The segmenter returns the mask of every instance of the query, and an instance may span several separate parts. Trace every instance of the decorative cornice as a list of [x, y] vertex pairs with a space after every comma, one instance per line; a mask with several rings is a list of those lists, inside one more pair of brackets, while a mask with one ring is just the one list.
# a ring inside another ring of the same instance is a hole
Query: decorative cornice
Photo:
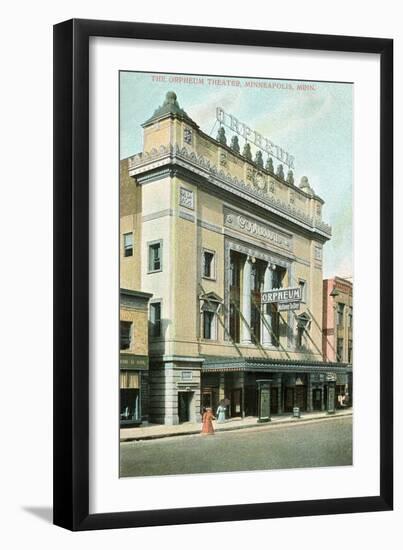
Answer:
[[[184, 147], [170, 144], [166, 146], [162, 145], [158, 148], [153, 148], [150, 152], [138, 153], [128, 159], [129, 174], [138, 178], [140, 183], [156, 179], [156, 175], [145, 176], [146, 173], [171, 164], [176, 164], [208, 179], [217, 186], [263, 207], [286, 219], [320, 235], [325, 239], [329, 239], [331, 235], [331, 227], [318, 218], [307, 215], [301, 210], [275, 197], [256, 187], [246, 184], [244, 180], [233, 177], [201, 155]], [[164, 173], [169, 174], [166, 169]]]

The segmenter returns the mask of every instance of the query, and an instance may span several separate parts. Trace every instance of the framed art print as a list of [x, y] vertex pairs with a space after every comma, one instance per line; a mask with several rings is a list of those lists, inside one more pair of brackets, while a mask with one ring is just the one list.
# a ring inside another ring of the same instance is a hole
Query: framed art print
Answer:
[[387, 510], [392, 509], [392, 338], [392, 64], [392, 40], [383, 39], [99, 21], [71, 20], [54, 26], [55, 347], [54, 366], [54, 523], [75, 530]]

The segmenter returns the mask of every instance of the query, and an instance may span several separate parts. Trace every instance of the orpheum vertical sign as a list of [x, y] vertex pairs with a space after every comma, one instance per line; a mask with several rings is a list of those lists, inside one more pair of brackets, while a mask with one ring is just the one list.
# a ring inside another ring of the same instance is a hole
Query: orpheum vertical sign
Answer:
[[234, 116], [225, 112], [221, 107], [217, 107], [216, 112], [217, 121], [224, 125], [260, 149], [279, 160], [291, 169], [295, 169], [294, 162], [295, 158], [278, 145], [274, 144], [273, 142], [256, 131], [248, 127], [245, 123], [241, 122]]

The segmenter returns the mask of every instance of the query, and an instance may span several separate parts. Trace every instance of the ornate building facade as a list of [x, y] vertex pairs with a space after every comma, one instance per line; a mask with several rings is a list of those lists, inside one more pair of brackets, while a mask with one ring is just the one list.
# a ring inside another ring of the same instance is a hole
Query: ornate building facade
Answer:
[[[348, 362], [322, 360], [322, 253], [324, 244], [331, 236], [331, 228], [322, 220], [323, 200], [314, 193], [306, 176], [295, 186], [292, 170], [285, 174], [281, 163], [275, 170], [271, 156], [265, 159], [259, 150], [253, 160], [249, 142], [240, 153], [238, 139], [233, 136], [229, 147], [224, 129], [220, 127], [216, 140], [206, 135], [179, 105], [175, 93], [168, 92], [165, 101], [143, 125], [144, 151], [121, 161], [121, 286], [152, 294], [149, 304], [149, 414], [151, 421], [170, 424], [187, 421], [199, 421], [202, 406], [214, 407], [225, 399], [230, 416], [257, 415], [258, 399], [257, 380], [269, 380], [272, 414], [292, 411], [296, 405], [302, 410], [324, 410], [328, 407], [329, 389], [339, 375], [352, 371]], [[301, 299], [297, 309], [282, 308], [279, 303], [262, 303], [262, 293], [275, 289], [299, 289]], [[126, 250], [131, 247], [134, 254], [126, 256]]]

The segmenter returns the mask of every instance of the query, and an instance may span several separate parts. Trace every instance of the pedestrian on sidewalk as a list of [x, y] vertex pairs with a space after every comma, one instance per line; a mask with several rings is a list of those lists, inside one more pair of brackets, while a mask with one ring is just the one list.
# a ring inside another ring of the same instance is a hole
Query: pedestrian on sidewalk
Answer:
[[217, 422], [219, 423], [223, 423], [225, 420], [225, 416], [226, 408], [224, 405], [220, 404], [217, 409], [216, 413], [217, 417]]
[[213, 425], [212, 420], [215, 420], [215, 418], [210, 407], [209, 407], [204, 410], [202, 420], [202, 427], [201, 434], [204, 435], [214, 435], [214, 429]]

